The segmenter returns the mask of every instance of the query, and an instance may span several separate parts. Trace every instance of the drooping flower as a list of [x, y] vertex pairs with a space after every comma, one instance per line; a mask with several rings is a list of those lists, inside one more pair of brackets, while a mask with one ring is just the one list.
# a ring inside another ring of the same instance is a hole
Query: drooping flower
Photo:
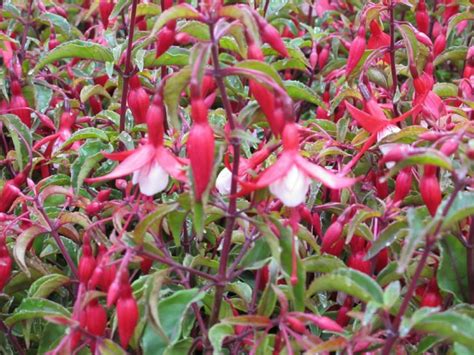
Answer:
[[92, 183], [118, 178], [133, 173], [132, 183], [139, 185], [140, 191], [143, 195], [151, 196], [166, 189], [169, 179], [169, 175], [182, 182], [187, 182], [182, 160], [176, 157], [163, 146], [164, 124], [165, 115], [163, 104], [159, 95], [155, 95], [152, 103], [147, 112], [146, 119], [148, 127], [148, 139], [147, 143], [132, 151], [108, 154], [104, 152], [104, 156], [113, 160], [123, 160], [112, 172], [104, 176], [86, 179], [85, 182]]
[[139, 79], [137, 75], [133, 75], [130, 80], [130, 90], [128, 96], [127, 102], [130, 109], [137, 124], [146, 123], [146, 117], [150, 102], [148, 94], [142, 86]]
[[281, 200], [287, 207], [294, 207], [304, 202], [306, 194], [312, 179], [319, 181], [324, 185], [333, 189], [340, 189], [351, 186], [355, 181], [355, 179], [339, 176], [324, 168], [308, 161], [300, 155], [299, 148], [299, 137], [297, 124], [293, 123], [287, 123], [283, 131], [283, 150], [275, 164], [263, 172], [257, 180], [253, 183], [242, 183], [247, 188], [243, 189], [244, 193], [257, 189], [260, 189], [268, 186], [272, 194]]
[[359, 28], [356, 38], [353, 41], [350, 47], [349, 54], [347, 61], [346, 70], [345, 74], [347, 78], [355, 68], [359, 62], [363, 55], [366, 48], [365, 29], [365, 25], [366, 24], [362, 23]]
[[[383, 31], [379, 24], [376, 20], [372, 20], [370, 23], [371, 36], [369, 37], [367, 45], [368, 49], [376, 49], [389, 46], [390, 44], [390, 36]], [[390, 56], [388, 53], [384, 55], [383, 59], [386, 63], [390, 64]]]

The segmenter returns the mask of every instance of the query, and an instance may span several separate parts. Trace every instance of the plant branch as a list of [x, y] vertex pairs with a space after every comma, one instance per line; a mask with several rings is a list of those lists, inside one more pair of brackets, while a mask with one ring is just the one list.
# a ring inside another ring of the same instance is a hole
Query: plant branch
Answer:
[[120, 122], [119, 131], [122, 132], [125, 128], [125, 117], [127, 106], [127, 98], [128, 94], [129, 80], [131, 73], [131, 56], [133, 44], [133, 40], [135, 24], [136, 20], [136, 11], [139, 0], [133, 0], [132, 5], [130, 22], [129, 27], [128, 43], [127, 48], [125, 66], [125, 71], [123, 74], [121, 105], [120, 112]]
[[471, 216], [470, 228], [469, 232], [468, 243], [466, 252], [467, 262], [468, 288], [469, 295], [468, 299], [471, 304], [474, 304], [474, 216]]
[[[232, 233], [236, 217], [237, 205], [237, 199], [235, 195], [237, 191], [237, 182], [239, 169], [240, 155], [240, 141], [234, 137], [230, 139], [233, 150], [233, 160], [231, 189], [227, 214], [226, 224], [224, 233], [220, 264], [217, 277], [219, 281], [216, 286], [215, 296], [211, 314], [209, 321], [209, 328], [216, 323], [221, 305], [225, 288], [225, 283], [227, 276], [227, 267], [231, 246]], [[219, 90], [229, 125], [232, 132], [236, 128], [229, 99], [227, 95], [223, 78], [221, 74], [218, 55], [218, 42], [214, 35], [214, 20], [209, 24], [212, 46], [211, 51], [214, 68], [215, 80]]]
[[390, 1], [389, 9], [390, 21], [390, 62], [392, 78], [392, 97], [393, 111], [396, 117], [399, 115], [398, 110], [395, 103], [393, 99], [394, 99], [398, 86], [398, 82], [395, 61], [395, 26], [394, 13], [395, 3]]

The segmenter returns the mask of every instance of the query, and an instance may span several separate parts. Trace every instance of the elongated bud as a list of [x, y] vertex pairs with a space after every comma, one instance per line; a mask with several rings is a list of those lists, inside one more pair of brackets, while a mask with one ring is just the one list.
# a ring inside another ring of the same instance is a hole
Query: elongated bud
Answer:
[[313, 42], [312, 47], [312, 48], [309, 59], [310, 65], [313, 70], [315, 69], [318, 63], [318, 57], [317, 46], [316, 42]]
[[24, 124], [30, 128], [31, 128], [31, 113], [28, 107], [29, 107], [27, 102], [23, 95], [19, 81], [13, 80], [11, 84], [11, 88], [12, 96], [10, 102], [10, 112], [15, 115], [17, 115]]
[[390, 260], [389, 259], [389, 252], [388, 248], [383, 248], [376, 257], [375, 266], [375, 271], [378, 272], [379, 272], [385, 268], [388, 264]]
[[389, 193], [387, 181], [383, 179], [383, 173], [379, 171], [375, 174], [375, 184], [377, 195], [379, 198], [383, 199], [387, 197]]
[[114, 3], [113, 0], [100, 0], [99, 5], [99, 12], [102, 23], [105, 29], [106, 28], [107, 28], [109, 24], [109, 18], [112, 11], [114, 7]]
[[138, 323], [139, 313], [137, 302], [133, 296], [132, 291], [130, 285], [126, 284], [123, 289], [119, 298], [116, 307], [117, 311], [118, 329], [121, 346], [125, 349], [128, 345], [134, 333], [137, 323]]
[[428, 35], [429, 29], [429, 25], [430, 21], [428, 13], [426, 9], [426, 5], [424, 0], [420, 0], [418, 3], [415, 16], [418, 30]]
[[395, 184], [395, 188], [394, 201], [396, 202], [401, 201], [407, 196], [410, 191], [412, 183], [412, 177], [411, 168], [405, 168], [398, 173]]
[[321, 249], [321, 253], [326, 253], [337, 256], [340, 256], [343, 250], [344, 246], [344, 241], [342, 238], [343, 224], [338, 220], [334, 221], [326, 231], [323, 237]]
[[86, 329], [94, 335], [99, 336], [103, 336], [105, 333], [107, 322], [107, 315], [105, 310], [102, 305], [100, 305], [97, 299], [93, 299], [85, 308], [86, 320]]
[[208, 109], [203, 99], [194, 99], [191, 103], [191, 115], [194, 122], [189, 134], [187, 145], [187, 153], [190, 160], [191, 167], [194, 180], [196, 200], [200, 201], [204, 192], [209, 184], [214, 166], [214, 133], [207, 120], [207, 115]]
[[286, 47], [277, 29], [268, 23], [266, 20], [259, 16], [257, 19], [258, 24], [260, 29], [260, 33], [263, 41], [267, 43], [276, 51], [283, 57], [288, 57], [289, 55]]
[[420, 305], [422, 307], [438, 307], [442, 305], [443, 300], [439, 292], [426, 292], [423, 296]]
[[103, 189], [105, 190], [101, 190], [97, 195], [96, 199], [100, 202], [105, 202], [109, 200], [112, 190], [110, 189]]
[[101, 100], [98, 96], [94, 95], [89, 98], [89, 102], [92, 111], [95, 115], [102, 111], [102, 104]]
[[433, 57], [435, 58], [445, 50], [446, 46], [446, 38], [445, 31], [443, 31], [441, 35], [436, 38], [434, 43], [433, 50]]
[[78, 269], [79, 277], [79, 281], [82, 283], [87, 284], [93, 273], [95, 269], [96, 265], [96, 260], [92, 254], [92, 250], [88, 240], [85, 240], [82, 249], [82, 255], [79, 261]]
[[343, 327], [347, 326], [350, 320], [350, 317], [346, 314], [353, 308], [343, 305], [339, 310], [336, 319], [336, 323]]
[[134, 75], [130, 80], [130, 85], [131, 89], [128, 95], [128, 105], [132, 113], [136, 124], [146, 123], [146, 115], [150, 104], [150, 100], [148, 95], [144, 88], [142, 87], [139, 79], [137, 75]]
[[451, 138], [444, 142], [440, 149], [441, 152], [447, 156], [451, 156], [453, 154], [458, 150], [459, 142], [457, 139]]
[[425, 174], [421, 177], [420, 182], [420, 190], [421, 196], [431, 215], [434, 216], [440, 204], [442, 199], [442, 195], [438, 179], [435, 174], [431, 175], [426, 175], [426, 171]]
[[4, 240], [3, 239], [0, 243], [0, 292], [4, 290], [3, 289], [7, 283], [10, 277], [12, 266], [12, 260], [11, 258]]
[[346, 72], [345, 74], [347, 78], [355, 68], [359, 62], [363, 55], [366, 48], [365, 33], [365, 27], [363, 23], [359, 28], [358, 33], [356, 37], [352, 43], [349, 52], [349, 56], [347, 61]]
[[366, 254], [364, 251], [360, 251], [355, 253], [350, 256], [347, 263], [350, 268], [354, 269], [366, 274], [370, 275], [371, 273], [371, 262], [368, 260], [364, 260]]
[[305, 317], [318, 327], [321, 329], [328, 331], [335, 332], [343, 332], [344, 330], [337, 322], [328, 317], [323, 316], [319, 316], [312, 314], [307, 314], [306, 312]]
[[305, 325], [302, 321], [295, 317], [291, 316], [287, 316], [286, 319], [288, 324], [290, 328], [299, 334], [304, 334], [306, 331], [307, 330]]
[[327, 46], [326, 46], [322, 48], [319, 54], [318, 61], [319, 70], [323, 70], [327, 63], [329, 58], [330, 52]]
[[150, 142], [155, 146], [159, 146], [163, 144], [164, 133], [165, 111], [162, 100], [160, 95], [156, 94], [153, 98], [152, 102], [146, 113], [146, 122], [148, 126], [148, 134]]
[[156, 45], [156, 52], [155, 57], [158, 58], [168, 50], [173, 44], [175, 40], [175, 34], [176, 36], [175, 27], [176, 21], [170, 21], [167, 26], [163, 27], [159, 32], [157, 36]]

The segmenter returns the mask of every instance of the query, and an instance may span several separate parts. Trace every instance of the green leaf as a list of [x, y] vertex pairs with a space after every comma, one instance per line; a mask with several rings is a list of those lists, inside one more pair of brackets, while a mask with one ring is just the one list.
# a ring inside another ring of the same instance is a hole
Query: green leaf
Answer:
[[49, 87], [41, 85], [42, 84], [36, 85], [35, 83], [34, 87], [35, 99], [36, 104], [36, 108], [39, 112], [44, 113], [48, 108], [50, 103], [53, 96], [53, 91]]
[[31, 319], [40, 318], [47, 316], [53, 316], [70, 317], [70, 313], [67, 309], [60, 305], [52, 301], [46, 299], [40, 298], [25, 298], [20, 305], [15, 309], [15, 313], [11, 316], [4, 320], [7, 326], [11, 326], [17, 322]]
[[424, 230], [426, 226], [425, 220], [428, 216], [428, 212], [424, 206], [420, 208], [410, 208], [407, 212], [407, 217], [409, 228], [409, 232], [401, 252], [398, 264], [397, 271], [399, 274], [403, 273], [411, 260], [414, 253], [417, 247], [424, 237]]
[[148, 324], [145, 327], [144, 333], [141, 342], [143, 348], [143, 352], [147, 354], [162, 355], [166, 346], [177, 342], [181, 333], [183, 320], [187, 310], [192, 303], [200, 301], [205, 295], [205, 293], [196, 288], [195, 289], [181, 290], [173, 293], [172, 295], [161, 300], [158, 305], [158, 313], [160, 321], [166, 336], [169, 339], [170, 343], [167, 342], [163, 337], [156, 333], [155, 329], [152, 325]]
[[30, 272], [26, 263], [26, 252], [31, 242], [38, 236], [42, 234], [47, 232], [46, 229], [38, 225], [34, 225], [29, 228], [25, 230], [17, 237], [13, 250], [13, 255], [17, 263], [25, 274], [30, 275]]
[[61, 150], [68, 146], [77, 141], [94, 138], [95, 139], [99, 139], [103, 141], [108, 142], [109, 139], [106, 133], [102, 130], [97, 128], [91, 127], [88, 127], [81, 129], [73, 133], [70, 138], [63, 143], [60, 148], [60, 150]]
[[458, 94], [458, 86], [454, 84], [450, 83], [436, 83], [433, 88], [433, 92], [442, 98], [452, 97], [456, 97]]
[[373, 242], [372, 246], [370, 248], [367, 253], [366, 260], [370, 259], [377, 255], [381, 250], [385, 248], [390, 246], [394, 241], [405, 235], [408, 231], [406, 230], [407, 224], [405, 221], [396, 221], [387, 226], [380, 234], [377, 240]]
[[231, 325], [222, 323], [218, 323], [213, 326], [209, 331], [208, 335], [213, 349], [213, 354], [216, 355], [222, 354], [223, 350], [221, 345], [226, 337], [234, 334], [234, 329]]
[[436, 57], [433, 63], [435, 66], [439, 66], [447, 61], [460, 61], [465, 59], [466, 57], [467, 52], [468, 48], [464, 46], [460, 46], [458, 47], [451, 47], [442, 52], [441, 54]]
[[130, 6], [132, 2], [131, 0], [118, 0], [113, 9], [110, 15], [110, 18], [114, 18], [118, 16], [125, 8]]
[[399, 281], [396, 281], [391, 283], [385, 288], [383, 296], [383, 302], [385, 309], [389, 310], [392, 306], [396, 303], [400, 296], [401, 286]]
[[172, 204], [166, 204], [158, 205], [154, 211], [146, 216], [145, 218], [141, 220], [135, 228], [133, 234], [133, 239], [138, 246], [143, 244], [146, 231], [154, 225], [159, 225], [164, 217], [169, 213], [177, 209], [179, 204], [174, 203]]
[[102, 341], [98, 342], [98, 353], [102, 355], [125, 355], [127, 354], [125, 350], [120, 346], [111, 340], [109, 339], [102, 339]]
[[168, 9], [161, 14], [156, 21], [150, 34], [149, 37], [154, 40], [159, 30], [166, 25], [169, 21], [178, 19], [182, 18], [191, 19], [197, 19], [201, 17], [201, 14], [194, 8], [187, 4], [179, 4]]
[[256, 327], [264, 327], [264, 328], [270, 325], [271, 324], [271, 320], [269, 317], [256, 315], [243, 315], [239, 316], [235, 316], [222, 319], [222, 323], [226, 324], [237, 325]]
[[323, 108], [325, 110], [329, 109], [327, 106], [315, 91], [310, 88], [302, 83], [298, 81], [289, 80], [284, 82], [285, 87], [289, 96], [294, 100], [302, 100], [306, 101]]
[[31, 286], [28, 292], [28, 296], [31, 297], [42, 298], [46, 298], [53, 292], [58, 288], [70, 282], [70, 279], [66, 276], [59, 274], [49, 274], [51, 275], [46, 275], [36, 280]]
[[393, 176], [405, 168], [410, 166], [417, 165], [434, 165], [452, 172], [453, 168], [450, 159], [440, 152], [434, 149], [428, 148], [419, 153], [413, 154], [399, 162], [390, 170], [389, 177]]
[[[454, 226], [459, 222], [464, 219], [474, 214], [474, 192], [466, 191], [458, 193], [451, 207], [448, 212], [447, 216], [443, 218], [443, 222], [442, 227], [445, 229], [450, 228]], [[440, 210], [443, 210], [448, 200], [449, 199], [445, 199], [440, 206]]]
[[303, 260], [304, 267], [306, 272], [312, 273], [316, 272], [321, 273], [326, 273], [331, 272], [340, 268], [346, 267], [343, 261], [337, 257], [332, 255], [325, 254], [323, 255], [313, 255], [308, 257]]
[[360, 299], [365, 302], [371, 301], [381, 305], [383, 302], [383, 292], [379, 285], [369, 276], [356, 270], [348, 268], [342, 268], [315, 279], [309, 287], [306, 293], [307, 298], [318, 292], [325, 291], [340, 291]]
[[456, 15], [450, 18], [446, 34], [446, 38], [450, 38], [449, 37], [453, 29], [461, 22], [465, 20], [470, 21], [474, 20], [474, 14], [473, 12], [469, 10], [464, 12], [456, 14]]
[[161, 57], [156, 58], [155, 51], [146, 53], [144, 60], [144, 66], [148, 68], [150, 67], [167, 66], [173, 65], [180, 66], [184, 66], [188, 65], [190, 53], [188, 49], [173, 46], [160, 56]]
[[44, 12], [40, 17], [40, 19], [48, 22], [52, 25], [53, 25], [56, 31], [65, 34], [68, 38], [71, 34], [71, 26], [69, 22], [63, 17], [59, 15], [49, 12]]
[[464, 345], [470, 348], [474, 348], [474, 319], [454, 311], [447, 311], [445, 312], [431, 315], [423, 319], [414, 326], [416, 330], [435, 334], [439, 336]]
[[414, 326], [419, 322], [430, 315], [435, 313], [438, 311], [437, 308], [427, 307], [421, 307], [423, 308], [418, 309], [410, 316], [405, 316], [402, 320], [399, 330], [400, 330], [400, 335], [404, 337], [408, 335]]
[[[255, 71], [260, 72], [270, 78], [281, 87], [284, 87], [284, 84], [279, 75], [277, 71], [270, 65], [264, 62], [256, 60], [243, 60], [245, 61], [238, 62], [235, 66], [235, 68], [240, 68], [249, 69]], [[257, 79], [259, 78], [254, 78]]]
[[467, 265], [466, 249], [458, 239], [452, 235], [448, 235], [440, 241], [441, 255], [440, 254], [441, 260], [436, 276], [440, 289], [446, 292], [452, 293], [459, 302], [468, 301], [468, 288]]
[[191, 69], [188, 67], [182, 69], [176, 73], [172, 74], [166, 81], [164, 85], [163, 91], [164, 103], [166, 107], [167, 115], [168, 120], [170, 125], [177, 130], [180, 130], [181, 124], [180, 120], [178, 116], [178, 111], [179, 101], [181, 94], [188, 84], [190, 80], [191, 76]]
[[[25, 166], [28, 160], [28, 150], [26, 145], [25, 147], [25, 143], [31, 146], [32, 142], [32, 138], [31, 131], [16, 115], [9, 114], [0, 115], [0, 122], [2, 122], [8, 130], [10, 134], [13, 141], [16, 153], [16, 157], [18, 162], [21, 170]], [[21, 136], [23, 139], [18, 138]]]
[[101, 85], [87, 85], [82, 88], [80, 95], [80, 101], [84, 103], [88, 101], [90, 97], [94, 96], [95, 95], [106, 96], [104, 97], [110, 98], [110, 96], [106, 89]]
[[71, 58], [89, 59], [101, 62], [113, 62], [113, 55], [111, 50], [99, 44], [80, 40], [72, 40], [74, 41], [65, 42], [46, 54], [33, 69], [33, 74], [37, 73], [43, 67], [60, 59]]

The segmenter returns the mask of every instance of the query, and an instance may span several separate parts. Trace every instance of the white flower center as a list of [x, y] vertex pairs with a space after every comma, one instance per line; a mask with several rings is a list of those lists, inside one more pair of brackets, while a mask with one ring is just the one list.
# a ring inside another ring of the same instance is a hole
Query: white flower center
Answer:
[[[389, 125], [386, 127], [381, 131], [377, 133], [377, 142], [379, 142], [389, 135], [400, 132], [400, 130], [397, 126], [393, 125]], [[387, 154], [390, 151], [396, 147], [400, 145], [401, 144], [395, 143], [389, 143], [385, 144], [379, 145], [379, 148], [383, 155]], [[396, 164], [393, 162], [387, 162], [386, 164], [387, 168], [391, 168]]]
[[287, 174], [283, 177], [269, 185], [270, 192], [281, 200], [287, 207], [295, 207], [304, 202], [311, 181], [312, 180], [308, 177], [294, 165], [293, 165]]
[[146, 165], [133, 173], [132, 182], [134, 184], [138, 183], [141, 193], [148, 196], [152, 196], [157, 193], [163, 191], [167, 187], [169, 179], [168, 173], [155, 161], [150, 165]]
[[216, 179], [216, 187], [218, 191], [221, 195], [226, 195], [230, 194], [231, 190], [232, 177], [232, 173], [229, 169], [225, 167], [225, 168], [221, 170]]

